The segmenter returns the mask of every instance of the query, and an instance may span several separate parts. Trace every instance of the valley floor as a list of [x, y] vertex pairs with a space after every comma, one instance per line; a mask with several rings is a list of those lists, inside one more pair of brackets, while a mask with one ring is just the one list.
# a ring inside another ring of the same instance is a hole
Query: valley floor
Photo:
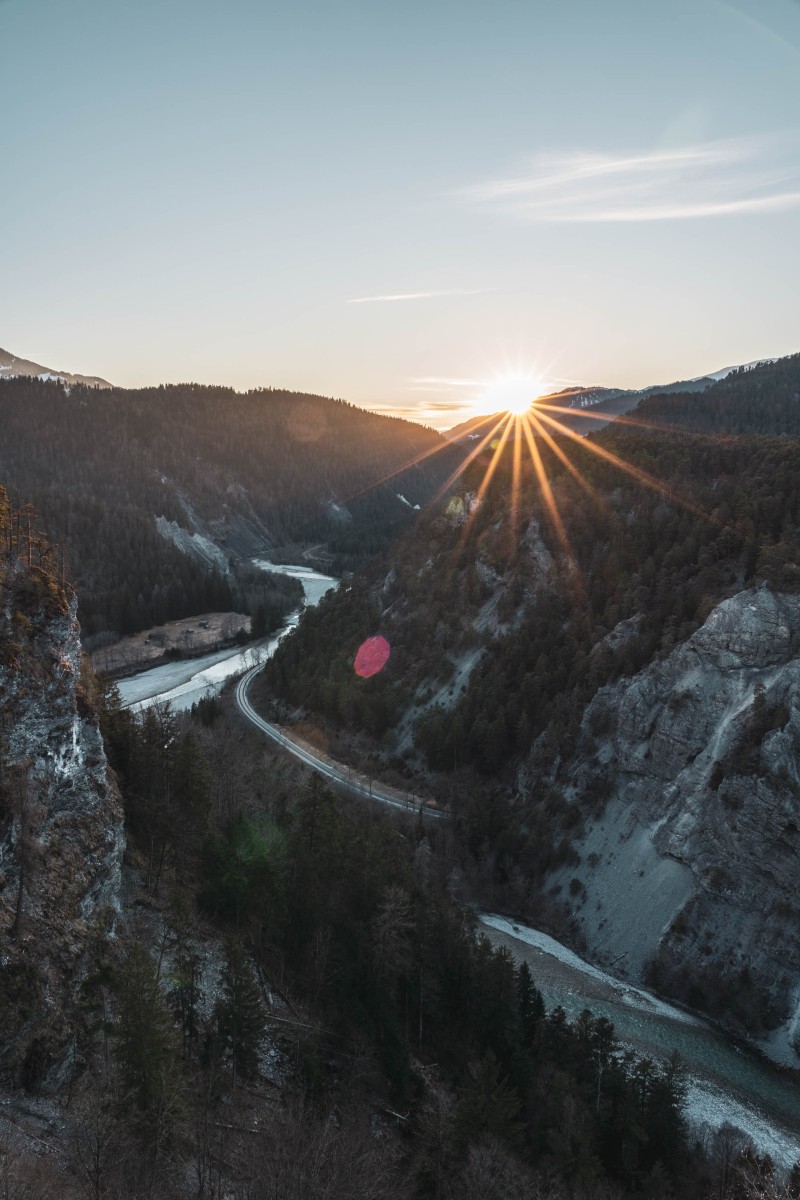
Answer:
[[150, 628], [124, 638], [112, 645], [94, 650], [89, 656], [94, 671], [116, 675], [122, 675], [140, 671], [157, 664], [171, 651], [186, 657], [195, 657], [205, 654], [233, 638], [241, 631], [248, 632], [251, 619], [245, 614], [233, 612], [211, 612], [186, 618]]

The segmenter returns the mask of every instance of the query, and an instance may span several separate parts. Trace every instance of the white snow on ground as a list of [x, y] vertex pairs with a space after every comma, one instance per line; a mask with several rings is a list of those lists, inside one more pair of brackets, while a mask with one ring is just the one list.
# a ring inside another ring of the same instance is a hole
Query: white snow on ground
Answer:
[[800, 1160], [800, 1135], [793, 1135], [775, 1126], [770, 1120], [754, 1109], [738, 1101], [733, 1097], [708, 1081], [691, 1075], [688, 1081], [688, 1092], [684, 1110], [689, 1124], [699, 1132], [716, 1130], [723, 1124], [728, 1123], [745, 1132], [752, 1140], [758, 1152], [762, 1154], [769, 1154], [775, 1164], [784, 1169], [790, 1168]]
[[193, 659], [164, 664], [120, 681], [118, 687], [123, 705], [137, 711], [158, 703], [169, 702], [177, 711], [185, 711], [199, 700], [218, 693], [227, 679], [239, 674], [270, 657], [280, 640], [297, 622], [300, 613], [290, 615], [288, 624], [274, 637], [265, 642], [235, 651], [224, 650]]
[[[184, 711], [201, 699], [218, 693], [227, 679], [240, 674], [270, 657], [283, 636], [296, 626], [300, 615], [298, 611], [289, 615], [283, 629], [267, 641], [243, 649], [218, 651], [196, 658], [163, 664], [119, 681], [118, 687], [124, 707], [140, 710], [158, 702], [170, 702], [175, 710]], [[265, 570], [288, 575], [300, 580], [304, 589], [305, 605], [314, 607], [328, 591], [337, 586], [338, 581], [307, 566], [274, 564], [265, 559], [253, 559], [254, 564]]]
[[661, 1016], [677, 1022], [694, 1025], [704, 1025], [702, 1020], [662, 1001], [643, 990], [624, 983], [589, 963], [554, 939], [537, 930], [515, 924], [501, 917], [490, 914], [483, 914], [478, 918], [481, 923], [517, 939], [554, 957], [566, 965], [612, 988], [620, 1002], [644, 1012]]
[[716, 381], [720, 381], [726, 378], [733, 372], [740, 369], [745, 370], [749, 370], [761, 365], [771, 364], [777, 362], [778, 358], [766, 358], [764, 359], [759, 359], [743, 364], [737, 364], [712, 372], [692, 378], [687, 382], [698, 382], [703, 379], [711, 379]]
[[749, 370], [759, 366], [774, 363], [779, 360], [775, 358], [757, 359], [744, 364], [731, 366], [715, 372], [706, 377], [719, 381], [725, 378], [733, 372], [737, 370]]
[[419, 511], [420, 507], [418, 504], [412, 505], [410, 501], [403, 495], [399, 493], [396, 493], [396, 497], [403, 503], [414, 510]]
[[[715, 1130], [727, 1121], [751, 1138], [759, 1153], [769, 1154], [782, 1169], [800, 1161], [800, 1131], [787, 1113], [785, 1124], [774, 1121], [759, 1106], [762, 1100], [772, 1099], [778, 1105], [786, 1103], [774, 1088], [765, 1090], [763, 1079], [752, 1081], [753, 1061], [730, 1044], [722, 1033], [706, 1022], [657, 999], [641, 989], [631, 987], [590, 964], [546, 934], [492, 914], [478, 916], [481, 924], [552, 957], [568, 969], [613, 989], [616, 1003], [631, 1007], [637, 1014], [638, 1035], [629, 1038], [617, 1028], [620, 1043], [642, 1054], [641, 1035], [647, 1043], [665, 1019], [674, 1024], [692, 1025], [671, 1048], [679, 1048], [688, 1068], [686, 1112], [687, 1119], [700, 1135]], [[738, 1094], [729, 1091], [712, 1076], [699, 1073], [706, 1062], [711, 1072], [723, 1072], [721, 1079], [731, 1078]], [[645, 1053], [659, 1059], [669, 1052], [670, 1044], [661, 1040], [661, 1051], [646, 1048]], [[581, 995], [580, 985], [573, 981], [568, 984], [570, 996]], [[792, 1086], [777, 1077], [777, 1090]], [[591, 996], [586, 996], [586, 1008], [593, 1008]], [[725, 1060], [728, 1056], [737, 1061], [735, 1067]], [[697, 1034], [702, 1034], [704, 1045], [697, 1043]], [[699, 1048], [706, 1058], [695, 1059]], [[724, 1054], [715, 1053], [715, 1043]], [[552, 990], [548, 1003], [553, 1003]]]

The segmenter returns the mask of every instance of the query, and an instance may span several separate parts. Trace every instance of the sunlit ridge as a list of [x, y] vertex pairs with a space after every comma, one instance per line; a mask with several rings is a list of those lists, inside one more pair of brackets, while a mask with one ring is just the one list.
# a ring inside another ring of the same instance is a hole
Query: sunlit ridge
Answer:
[[[526, 443], [548, 518], [567, 557], [572, 558], [569, 540], [536, 438], [549, 448], [581, 486], [606, 510], [607, 504], [558, 444], [552, 434], [558, 434], [579, 444], [588, 451], [626, 473], [637, 482], [706, 520], [713, 519], [686, 498], [674, 493], [669, 485], [589, 439], [582, 437], [549, 413], [553, 411], [549, 406], [534, 406], [520, 414], [504, 413], [461, 465], [448, 482], [447, 487], [479, 453], [488, 448], [492, 453], [476, 495], [476, 502], [467, 516], [461, 540], [465, 541], [468, 530], [497, 469], [508, 441], [512, 441], [513, 452], [510, 486], [510, 522], [512, 531], [516, 534], [521, 516], [521, 444]], [[571, 415], [571, 410], [554, 409]]]
[[[437, 491], [433, 504], [442, 498], [476, 458], [487, 452], [492, 453], [465, 522], [462, 538], [465, 538], [509, 443], [512, 456], [510, 487], [510, 531], [516, 537], [522, 523], [522, 469], [523, 447], [527, 448], [548, 518], [565, 553], [571, 558], [568, 538], [537, 439], [556, 457], [573, 478], [601, 508], [611, 513], [607, 502], [566, 453], [565, 442], [559, 443], [553, 435], [575, 442], [587, 451], [624, 472], [639, 483], [705, 520], [713, 519], [686, 498], [674, 492], [668, 484], [578, 433], [555, 415], [573, 418], [582, 417], [661, 432], [681, 432], [625, 416], [616, 418], [564, 407], [547, 402], [547, 394], [530, 374], [506, 375], [494, 381], [482, 395], [483, 405], [495, 405], [495, 413], [472, 424], [474, 445]], [[445, 450], [453, 444], [444, 441], [413, 457], [385, 476], [354, 493], [358, 495]]]

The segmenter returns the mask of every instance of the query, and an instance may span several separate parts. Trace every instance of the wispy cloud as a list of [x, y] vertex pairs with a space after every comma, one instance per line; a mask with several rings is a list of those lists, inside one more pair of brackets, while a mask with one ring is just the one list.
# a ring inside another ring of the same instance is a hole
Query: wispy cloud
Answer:
[[467, 296], [483, 294], [491, 289], [454, 289], [391, 294], [383, 294], [349, 299], [346, 303], [353, 304], [383, 303], [421, 300], [435, 298], [455, 296]]
[[445, 430], [450, 428], [472, 414], [474, 410], [469, 403], [459, 404], [453, 400], [447, 401], [423, 399], [413, 401], [399, 402], [392, 404], [373, 404], [369, 406], [371, 411], [389, 416], [399, 417], [434, 427], [440, 430]]
[[493, 209], [525, 220], [547, 223], [603, 223], [678, 220], [783, 211], [800, 206], [800, 159], [797, 140], [772, 136], [701, 143], [681, 148], [622, 155], [575, 153], [535, 160], [524, 173], [469, 186], [456, 193], [461, 202]]
[[392, 415], [408, 415], [413, 413], [417, 415], [456, 414], [456, 419], [462, 408], [471, 410], [469, 405], [460, 406], [451, 402], [431, 400], [421, 400], [416, 402], [403, 404], [373, 404], [369, 406], [371, 411]]
[[457, 389], [480, 387], [484, 386], [484, 381], [477, 379], [428, 376], [426, 377], [413, 377], [409, 380], [410, 390], [415, 391], [447, 393]]

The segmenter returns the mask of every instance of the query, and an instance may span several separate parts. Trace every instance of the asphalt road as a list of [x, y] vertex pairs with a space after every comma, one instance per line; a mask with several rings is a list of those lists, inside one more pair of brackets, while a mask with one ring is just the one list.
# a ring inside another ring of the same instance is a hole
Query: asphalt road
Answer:
[[264, 720], [255, 710], [249, 701], [248, 694], [251, 683], [263, 666], [257, 665], [243, 675], [236, 686], [235, 695], [237, 706], [245, 717], [262, 732], [298, 760], [327, 779], [353, 794], [411, 814], [421, 813], [424, 818], [445, 819], [450, 815], [444, 810], [436, 809], [431, 802], [410, 793], [404, 794], [395, 789], [390, 790], [353, 772], [328, 758], [314, 753], [308, 746], [299, 744], [276, 726]]

